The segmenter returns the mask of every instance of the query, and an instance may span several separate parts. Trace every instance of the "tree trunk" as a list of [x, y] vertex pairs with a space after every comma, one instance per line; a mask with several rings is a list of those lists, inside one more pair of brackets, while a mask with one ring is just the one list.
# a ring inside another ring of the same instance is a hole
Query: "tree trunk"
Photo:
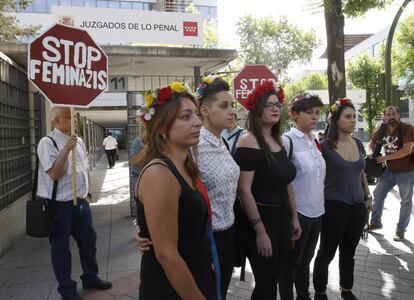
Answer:
[[344, 52], [344, 17], [342, 11], [342, 0], [325, 0], [325, 18], [327, 38], [327, 50], [328, 66], [327, 70], [328, 82], [328, 86], [330, 102], [332, 104], [339, 98], [346, 97], [345, 67]]
[[[366, 100], [368, 108], [368, 132], [370, 137], [372, 136], [374, 128], [374, 114], [372, 106], [372, 101], [371, 96], [372, 98], [372, 93], [370, 88], [367, 88], [366, 91]], [[367, 84], [366, 86], [368, 86]]]

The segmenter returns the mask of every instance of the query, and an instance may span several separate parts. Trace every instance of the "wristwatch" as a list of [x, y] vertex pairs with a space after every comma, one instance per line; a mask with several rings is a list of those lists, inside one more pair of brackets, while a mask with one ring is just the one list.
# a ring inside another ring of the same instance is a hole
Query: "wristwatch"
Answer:
[[92, 194], [88, 192], [87, 197], [88, 199], [92, 199]]

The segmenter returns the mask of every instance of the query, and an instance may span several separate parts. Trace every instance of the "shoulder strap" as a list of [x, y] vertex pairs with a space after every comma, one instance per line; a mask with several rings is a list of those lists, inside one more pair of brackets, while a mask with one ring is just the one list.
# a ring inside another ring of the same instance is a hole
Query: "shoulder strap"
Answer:
[[229, 152], [230, 152], [229, 144], [228, 143], [227, 139], [226, 139], [223, 137], [221, 137], [222, 140]]
[[235, 137], [237, 138], [243, 130], [244, 129], [239, 128], [238, 130], [227, 138], [227, 140], [230, 140]]
[[383, 139], [385, 136], [387, 128], [388, 125], [386, 123], [382, 123], [379, 130], [379, 133], [376, 140], [375, 146], [373, 150], [373, 158], [375, 158], [380, 155], [383, 142]]
[[[32, 196], [32, 200], [35, 200], [37, 192], [38, 182], [38, 176], [39, 162], [39, 158], [36, 151], [36, 164], [34, 177], [33, 181]], [[56, 198], [58, 181], [57, 179], [54, 183], [51, 200], [55, 202]], [[53, 138], [49, 136], [46, 136], [52, 140], [54, 146], [59, 153], [59, 151], [58, 146]]]
[[243, 129], [239, 129], [238, 131], [228, 138], [229, 140], [234, 137], [235, 139], [232, 145], [232, 147], [230, 151], [230, 154], [233, 156], [235, 152], [236, 146], [237, 143], [240, 136], [243, 131]]
[[292, 159], [293, 149], [293, 142], [290, 136], [286, 135], [285, 135], [289, 140], [289, 150], [288, 157], [290, 161]]
[[150, 167], [154, 165], [161, 165], [167, 168], [169, 167], [164, 163], [160, 161], [155, 161], [155, 162], [147, 164], [141, 171], [136, 183], [135, 187], [134, 188], [134, 194], [137, 198], [137, 188], [139, 184], [141, 178], [146, 170]]

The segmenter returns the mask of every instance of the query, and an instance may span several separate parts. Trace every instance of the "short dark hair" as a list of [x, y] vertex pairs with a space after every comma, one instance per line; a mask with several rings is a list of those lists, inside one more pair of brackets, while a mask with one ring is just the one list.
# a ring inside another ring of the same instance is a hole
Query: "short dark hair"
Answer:
[[198, 99], [199, 101], [199, 105], [208, 105], [215, 101], [216, 99], [216, 94], [222, 91], [228, 92], [230, 89], [229, 85], [227, 82], [220, 78], [216, 78], [211, 84], [206, 84], [206, 85]]
[[112, 132], [108, 132], [108, 135], [111, 136], [112, 136]]
[[[318, 95], [305, 94], [306, 95], [296, 95], [291, 101], [289, 105], [289, 111], [292, 112], [298, 112], [304, 111], [312, 107], [323, 107], [324, 104]], [[308, 95], [309, 99], [305, 97]]]

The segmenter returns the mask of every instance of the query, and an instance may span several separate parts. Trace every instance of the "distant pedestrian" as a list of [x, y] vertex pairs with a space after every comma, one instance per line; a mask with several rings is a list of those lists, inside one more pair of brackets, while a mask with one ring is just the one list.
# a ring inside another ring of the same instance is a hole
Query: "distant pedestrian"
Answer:
[[326, 163], [325, 192], [325, 213], [322, 218], [322, 223], [319, 249], [315, 260], [313, 274], [313, 281], [315, 292], [315, 300], [324, 300], [328, 299], [326, 292], [328, 281], [328, 273], [329, 265], [335, 255], [337, 249], [339, 248], [339, 268], [341, 295], [342, 300], [353, 300], [357, 299], [352, 292], [354, 281], [354, 255], [364, 227], [367, 221], [367, 209], [371, 209], [372, 201], [364, 171], [365, 163], [365, 151], [362, 142], [352, 136], [356, 125], [356, 111], [350, 99], [340, 99], [332, 105], [330, 109], [331, 117], [327, 137], [321, 144], [322, 153]]
[[104, 146], [108, 162], [108, 164], [109, 168], [113, 168], [115, 164], [115, 156], [117, 152], [117, 140], [113, 137], [111, 132], [109, 132], [107, 137], [103, 140], [103, 146]]
[[[144, 146], [143, 145], [140, 137], [136, 137], [132, 142], [130, 146], [130, 155], [131, 159], [132, 159], [140, 153]], [[135, 187], [137, 181], [140, 173], [140, 168], [138, 164], [136, 163], [132, 163], [131, 166], [131, 186]]]
[[[382, 228], [381, 220], [385, 199], [390, 190], [396, 185], [398, 185], [401, 202], [399, 217], [395, 234], [394, 240], [399, 241], [404, 239], [406, 229], [409, 223], [412, 212], [412, 203], [414, 180], [414, 161], [412, 152], [414, 144], [414, 131], [413, 126], [407, 123], [401, 122], [398, 107], [390, 106], [384, 110], [384, 120], [387, 125], [385, 136], [383, 139], [383, 145], [385, 152], [385, 156], [379, 156], [376, 162], [381, 163], [385, 162], [387, 167], [380, 177], [373, 193], [374, 197], [374, 203], [372, 215], [369, 227], [370, 230]], [[379, 129], [374, 133], [369, 146], [373, 150], [379, 133]]]

